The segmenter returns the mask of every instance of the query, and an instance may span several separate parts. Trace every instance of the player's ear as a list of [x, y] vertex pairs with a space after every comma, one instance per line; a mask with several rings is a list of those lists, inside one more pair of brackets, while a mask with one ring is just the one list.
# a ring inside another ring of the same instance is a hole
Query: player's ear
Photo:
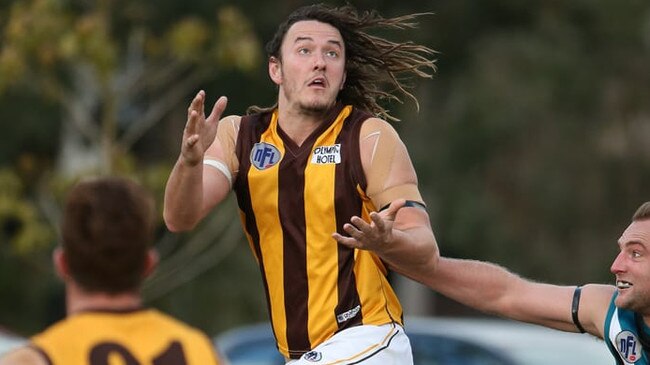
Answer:
[[52, 256], [53, 264], [56, 272], [59, 277], [65, 281], [70, 277], [69, 272], [70, 272], [66, 257], [63, 248], [59, 246], [53, 251]]
[[281, 84], [283, 79], [282, 76], [282, 71], [281, 62], [277, 57], [273, 56], [272, 56], [270, 57], [269, 58], [268, 65], [268, 69], [269, 75], [272, 80], [276, 85], [280, 85]]
[[156, 250], [154, 249], [149, 249], [145, 258], [145, 265], [143, 273], [143, 276], [146, 277], [150, 276], [155, 270], [159, 262], [159, 256]]

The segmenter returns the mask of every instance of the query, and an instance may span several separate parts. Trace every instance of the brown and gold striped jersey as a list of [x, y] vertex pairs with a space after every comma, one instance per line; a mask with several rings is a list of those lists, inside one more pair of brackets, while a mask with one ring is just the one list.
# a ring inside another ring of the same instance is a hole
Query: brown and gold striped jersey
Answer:
[[219, 363], [211, 342], [202, 332], [158, 311], [142, 309], [126, 312], [89, 311], [76, 314], [56, 323], [31, 339], [31, 346], [44, 354], [50, 365], [103, 365], [114, 364], [137, 365], [215, 365]]
[[402, 308], [387, 279], [387, 268], [376, 255], [368, 251], [351, 249], [338, 244], [331, 236], [334, 231], [344, 233], [342, 227], [355, 215], [368, 220], [370, 212], [377, 210], [366, 194], [366, 183], [359, 150], [360, 125], [371, 115], [340, 104], [333, 113], [299, 147], [278, 127], [277, 112], [245, 116], [241, 118], [235, 151], [239, 166], [234, 185], [243, 224], [252, 250], [261, 270], [274, 331], [280, 352], [288, 357], [295, 358], [310, 350], [342, 329], [361, 324], [401, 323]]

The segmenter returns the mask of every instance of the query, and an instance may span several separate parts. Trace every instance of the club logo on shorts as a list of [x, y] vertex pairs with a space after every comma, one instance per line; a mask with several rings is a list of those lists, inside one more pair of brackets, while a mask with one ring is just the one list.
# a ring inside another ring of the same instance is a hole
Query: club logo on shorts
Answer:
[[322, 355], [320, 352], [316, 351], [311, 351], [304, 354], [303, 357], [306, 361], [315, 362], [317, 362], [321, 360], [322, 359]]
[[279, 162], [282, 156], [278, 148], [271, 144], [262, 142], [263, 143], [255, 143], [252, 149], [250, 154], [250, 158], [251, 164], [259, 170], [264, 170], [269, 168], [273, 166]]
[[617, 350], [624, 360], [629, 363], [633, 363], [639, 360], [642, 352], [642, 348], [640, 343], [636, 337], [632, 332], [628, 331], [622, 331], [616, 335], [616, 346]]
[[314, 148], [312, 153], [311, 164], [337, 164], [341, 163], [341, 145], [339, 144], [328, 146], [321, 146]]

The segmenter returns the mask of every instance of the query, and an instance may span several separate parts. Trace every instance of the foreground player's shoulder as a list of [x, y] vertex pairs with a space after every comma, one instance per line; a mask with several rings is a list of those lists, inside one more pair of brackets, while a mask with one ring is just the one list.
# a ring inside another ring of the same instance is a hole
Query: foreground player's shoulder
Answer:
[[212, 342], [205, 332], [165, 313], [159, 312], [158, 317], [160, 324], [161, 332], [166, 331], [167, 335], [178, 340], [186, 347], [185, 351], [192, 353], [192, 358], [201, 360], [198, 363], [207, 365], [212, 364], [221, 364], [221, 356], [218, 351], [214, 348]]
[[0, 365], [14, 365], [18, 364], [25, 365], [48, 365], [48, 362], [45, 358], [43, 354], [34, 348], [30, 346], [24, 346], [9, 352], [0, 358]]
[[210, 339], [204, 331], [166, 313], [151, 308], [148, 312], [149, 319], [148, 322], [148, 327], [155, 330], [154, 332], [158, 333], [159, 337], [167, 337], [171, 340], [177, 341], [182, 344], [186, 352], [191, 352], [193, 358], [204, 359], [199, 363], [204, 364], [213, 364], [219, 358], [219, 354], [214, 348]]

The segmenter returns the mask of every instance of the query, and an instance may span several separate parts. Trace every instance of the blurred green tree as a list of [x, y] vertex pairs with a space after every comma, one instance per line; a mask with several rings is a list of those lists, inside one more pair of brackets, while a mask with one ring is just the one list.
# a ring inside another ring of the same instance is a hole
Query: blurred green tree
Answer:
[[[250, 74], [259, 65], [261, 47], [249, 21], [236, 6], [225, 6], [213, 10], [214, 17], [191, 13], [168, 18], [156, 10], [157, 4], [135, 1], [72, 2], [52, 0], [32, 0], [9, 3], [0, 11], [6, 18], [0, 24], [0, 96], [21, 101], [27, 96], [34, 99], [33, 108], [38, 109], [40, 104], [53, 106], [55, 113], [28, 115], [21, 111], [4, 110], [8, 118], [38, 117], [38, 123], [51, 132], [49, 138], [58, 140], [56, 153], [48, 162], [29, 151], [13, 153], [15, 160], [3, 161], [9, 166], [0, 172], [0, 225], [3, 229], [2, 249], [10, 260], [30, 261], [24, 268], [38, 266], [41, 273], [47, 273], [49, 250], [56, 239], [60, 203], [64, 192], [76, 179], [89, 174], [125, 174], [140, 180], [161, 198], [165, 182], [171, 168], [170, 160], [148, 159], [135, 151], [136, 144], [180, 106], [186, 109], [186, 99], [224, 70]], [[218, 263], [218, 259], [203, 263], [202, 270], [190, 264], [198, 255], [226, 256], [243, 237], [241, 233], [228, 234], [226, 243], [218, 238], [239, 217], [235, 213], [224, 215], [225, 225], [204, 224], [191, 234], [171, 235], [161, 224], [159, 245], [170, 259], [155, 274], [162, 277], [187, 278], [183, 281], [151, 279], [144, 294], [149, 301], [155, 301], [197, 275]], [[9, 318], [0, 319], [26, 333], [42, 327], [43, 318]], [[13, 280], [11, 287], [30, 286], [28, 282]], [[21, 122], [34, 127], [35, 123], [16, 120], [11, 123], [19, 129]], [[41, 313], [47, 313], [47, 300], [40, 300]], [[183, 240], [189, 241], [182, 250], [176, 250]]]
[[[615, 242], [635, 208], [646, 199], [650, 172], [650, 148], [646, 142], [650, 124], [650, 6], [647, 1], [580, 0], [569, 2], [494, 0], [478, 2], [466, 0], [433, 0], [414, 2], [382, 2], [359, 0], [354, 4], [361, 9], [376, 9], [386, 16], [417, 12], [434, 13], [420, 18], [420, 28], [403, 36], [438, 50], [438, 73], [433, 80], [414, 85], [421, 106], [418, 114], [411, 103], [387, 106], [404, 121], [396, 124], [410, 151], [443, 254], [499, 262], [530, 278], [570, 283], [611, 280], [608, 268], [617, 249]], [[52, 246], [58, 200], [71, 180], [86, 173], [127, 173], [139, 177], [162, 198], [163, 185], [176, 154], [189, 98], [201, 86], [214, 99], [214, 89], [229, 96], [229, 110], [241, 110], [248, 104], [271, 105], [276, 95], [260, 59], [258, 38], [266, 41], [284, 16], [309, 0], [240, 0], [236, 7], [215, 7], [214, 1], [200, 0], [189, 3], [166, 0], [148, 3], [131, 0], [75, 1], [31, 0], [0, 3], [0, 123], [3, 131], [0, 162], [11, 167], [0, 175], [0, 188], [8, 192], [0, 216], [5, 235], [0, 238], [0, 294], [15, 298], [12, 303], [0, 300], [0, 321], [27, 332], [43, 324], [43, 303], [56, 283], [42, 280], [48, 260], [36, 247]], [[214, 213], [194, 234], [169, 235], [162, 226], [158, 246], [166, 259], [159, 276], [147, 283], [146, 291], [153, 302], [212, 332], [245, 320], [260, 319], [267, 315], [259, 279], [246, 245], [229, 246], [242, 229], [231, 221], [235, 208], [232, 204]], [[17, 245], [17, 234], [29, 221], [47, 230]], [[221, 236], [220, 246], [203, 238]], [[29, 315], [31, 324], [16, 324]]]
[[499, 262], [526, 276], [556, 282], [610, 281], [609, 266], [617, 251], [616, 241], [636, 208], [647, 199], [647, 187], [650, 180], [650, 148], [642, 140], [647, 137], [650, 123], [650, 74], [645, 65], [650, 64], [650, 5], [646, 2], [577, 1], [568, 3], [536, 1], [524, 3], [504, 0], [477, 3], [465, 1], [443, 1], [432, 4], [436, 14], [427, 33], [433, 46], [440, 51], [438, 79], [420, 86], [420, 94], [426, 99], [419, 115], [413, 117], [415, 123], [400, 125], [418, 169], [422, 189], [431, 205], [434, 226], [443, 254], [483, 259]]

